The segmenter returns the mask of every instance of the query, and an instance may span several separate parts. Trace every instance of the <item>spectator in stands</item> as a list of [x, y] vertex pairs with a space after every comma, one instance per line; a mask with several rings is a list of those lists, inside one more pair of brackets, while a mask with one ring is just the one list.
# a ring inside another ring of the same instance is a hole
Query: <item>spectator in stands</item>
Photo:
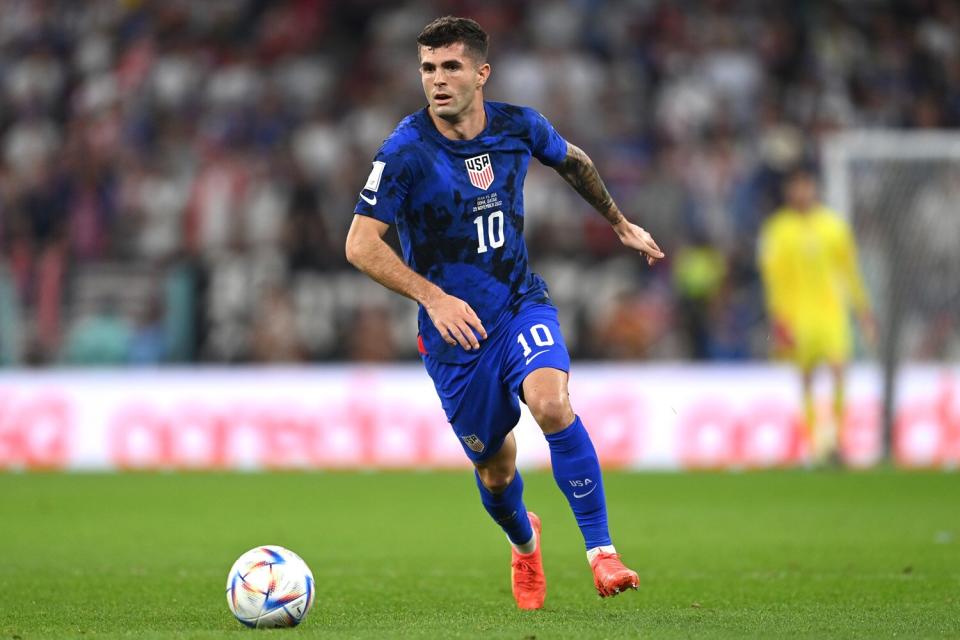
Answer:
[[254, 362], [298, 362], [304, 358], [304, 350], [298, 337], [299, 333], [296, 324], [296, 315], [289, 292], [277, 285], [266, 290], [257, 305], [257, 310], [253, 325], [252, 342], [253, 346], [252, 353]]
[[166, 329], [166, 325], [162, 305], [156, 297], [151, 297], [147, 305], [140, 313], [136, 323], [131, 332], [128, 348], [128, 363], [135, 365], [158, 365], [167, 361], [170, 354], [170, 347]]
[[126, 364], [129, 360], [129, 353], [132, 336], [132, 329], [129, 321], [121, 312], [115, 299], [107, 298], [102, 300], [92, 314], [79, 320], [70, 330], [64, 344], [61, 361], [69, 365], [101, 366]]

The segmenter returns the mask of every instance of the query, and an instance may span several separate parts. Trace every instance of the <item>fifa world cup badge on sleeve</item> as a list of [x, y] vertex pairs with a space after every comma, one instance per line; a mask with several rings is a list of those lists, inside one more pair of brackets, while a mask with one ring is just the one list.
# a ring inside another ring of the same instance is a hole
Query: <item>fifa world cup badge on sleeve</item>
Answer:
[[377, 193], [385, 165], [385, 162], [379, 161], [372, 161], [372, 169], [368, 177], [363, 189], [368, 190]]

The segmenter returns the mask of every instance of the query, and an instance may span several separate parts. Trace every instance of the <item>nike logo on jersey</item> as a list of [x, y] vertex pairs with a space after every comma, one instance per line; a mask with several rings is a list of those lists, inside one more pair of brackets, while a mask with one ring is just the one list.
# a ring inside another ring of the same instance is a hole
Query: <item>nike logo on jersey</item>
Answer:
[[573, 492], [573, 496], [578, 499], [585, 497], [590, 494], [597, 488], [598, 484], [594, 484], [590, 489], [590, 490], [585, 492], [585, 493], [580, 494], [575, 491]]
[[377, 202], [377, 198], [378, 197], [374, 196], [371, 198], [369, 198], [362, 193], [360, 193], [360, 198], [372, 206], [375, 206]]
[[547, 352], [549, 350], [545, 349], [535, 353], [526, 359], [525, 364], [528, 365], [532, 362], [531, 361], [540, 355]]

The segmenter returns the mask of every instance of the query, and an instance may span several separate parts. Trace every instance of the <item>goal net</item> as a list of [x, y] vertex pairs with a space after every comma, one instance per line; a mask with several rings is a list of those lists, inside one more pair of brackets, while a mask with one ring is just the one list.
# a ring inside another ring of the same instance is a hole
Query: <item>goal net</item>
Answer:
[[829, 138], [821, 148], [826, 203], [847, 217], [853, 227], [860, 251], [860, 261], [871, 293], [879, 329], [878, 356], [883, 366], [884, 388], [884, 427], [886, 451], [890, 452], [896, 373], [904, 362], [956, 362], [960, 357], [960, 133], [949, 131], [847, 131]]

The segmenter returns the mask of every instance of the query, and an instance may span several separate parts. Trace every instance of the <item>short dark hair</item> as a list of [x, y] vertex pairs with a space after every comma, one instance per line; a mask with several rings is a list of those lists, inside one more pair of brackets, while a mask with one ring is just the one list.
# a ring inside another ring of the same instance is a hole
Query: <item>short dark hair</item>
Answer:
[[791, 182], [800, 179], [808, 179], [816, 182], [818, 179], [818, 173], [816, 165], [810, 162], [800, 162], [791, 167], [785, 175], [785, 182]]
[[477, 22], [471, 19], [451, 16], [445, 16], [434, 20], [426, 26], [417, 38], [418, 45], [430, 48], [444, 47], [459, 42], [481, 63], [486, 61], [489, 41], [488, 35]]

